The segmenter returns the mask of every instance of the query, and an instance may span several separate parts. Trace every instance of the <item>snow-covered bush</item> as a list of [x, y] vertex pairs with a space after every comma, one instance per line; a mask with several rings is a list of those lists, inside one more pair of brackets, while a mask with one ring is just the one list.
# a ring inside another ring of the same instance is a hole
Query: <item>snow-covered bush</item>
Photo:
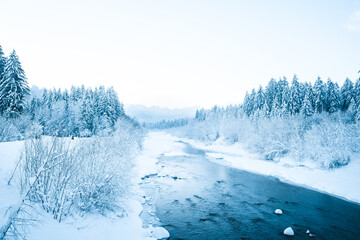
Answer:
[[264, 160], [277, 161], [284, 157], [289, 157], [299, 164], [304, 166], [308, 163], [314, 164], [320, 168], [337, 168], [348, 164], [352, 157], [353, 153], [360, 151], [360, 124], [352, 123], [348, 123], [344, 114], [332, 114], [322, 113], [305, 118], [299, 115], [291, 116], [275, 116], [271, 118], [260, 116], [223, 117], [217, 119], [213, 118], [200, 121], [196, 120], [191, 121], [187, 126], [183, 127], [183, 136], [210, 142], [217, 139], [209, 137], [214, 133], [218, 133], [220, 138], [231, 144], [236, 142], [241, 143], [250, 151], [261, 155]]
[[36, 138], [40, 138], [40, 137], [43, 133], [43, 126], [42, 126], [39, 124], [35, 122], [34, 122], [32, 123], [31, 123], [25, 134], [25, 136], [27, 139]]
[[84, 138], [78, 139], [40, 136], [29, 138], [25, 143], [25, 148], [16, 170], [16, 181], [24, 198], [24, 202], [39, 204], [45, 211], [52, 214], [54, 218], [60, 221], [67, 216], [76, 214], [81, 215], [89, 213], [96, 213], [105, 214], [109, 212], [123, 212], [127, 209], [124, 203], [131, 192], [132, 184], [131, 180], [133, 160], [141, 145], [143, 135], [140, 128], [130, 121], [122, 119], [119, 123], [113, 136]]
[[20, 132], [18, 128], [15, 124], [13, 120], [9, 120], [3, 117], [0, 117], [0, 142], [11, 141], [13, 141], [18, 140], [22, 138], [22, 134]]
[[320, 165], [320, 167], [329, 168], [334, 168], [342, 166], [348, 164], [351, 158], [351, 155], [355, 149], [353, 148], [354, 144], [359, 144], [359, 140], [360, 139], [356, 140], [349, 130], [349, 126], [344, 124], [341, 122], [335, 122], [330, 120], [324, 119], [322, 123], [313, 125], [312, 128], [304, 133], [304, 137], [301, 148], [299, 156], [300, 157], [314, 161]]

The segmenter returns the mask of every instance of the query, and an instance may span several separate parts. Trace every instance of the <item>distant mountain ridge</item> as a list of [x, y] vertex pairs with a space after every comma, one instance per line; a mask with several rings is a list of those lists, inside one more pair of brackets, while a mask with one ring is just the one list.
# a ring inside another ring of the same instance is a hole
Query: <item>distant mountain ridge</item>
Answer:
[[141, 105], [126, 104], [124, 107], [126, 114], [134, 118], [140, 122], [145, 123], [152, 123], [159, 122], [163, 120], [167, 121], [182, 118], [191, 118], [195, 116], [196, 110], [199, 108], [195, 107], [181, 108], [172, 109], [155, 106], [148, 107]]

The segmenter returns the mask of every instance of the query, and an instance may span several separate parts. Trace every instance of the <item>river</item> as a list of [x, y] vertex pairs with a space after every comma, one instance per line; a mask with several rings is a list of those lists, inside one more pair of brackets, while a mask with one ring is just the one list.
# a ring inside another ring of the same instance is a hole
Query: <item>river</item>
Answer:
[[[178, 156], [169, 156], [161, 155], [158, 159], [158, 173], [143, 177], [142, 188], [150, 198], [146, 199], [143, 217], [148, 224], [162, 224], [170, 233], [170, 239], [194, 239], [198, 240], [227, 239], [288, 239], [283, 234], [284, 228], [291, 227], [296, 234], [290, 239], [308, 239], [307, 229], [316, 235], [315, 239], [360, 239], [360, 205], [356, 204], [322, 193], [301, 187], [284, 183], [275, 178], [247, 172], [218, 164], [207, 159], [205, 151], [197, 149], [186, 143], [182, 143], [186, 154]], [[283, 215], [274, 214], [275, 209], [282, 209]]]

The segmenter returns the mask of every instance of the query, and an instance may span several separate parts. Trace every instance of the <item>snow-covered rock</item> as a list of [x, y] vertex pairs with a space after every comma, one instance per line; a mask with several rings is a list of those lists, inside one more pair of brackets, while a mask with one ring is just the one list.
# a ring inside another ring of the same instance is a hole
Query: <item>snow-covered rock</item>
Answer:
[[275, 214], [280, 215], [284, 214], [282, 213], [284, 212], [280, 209], [276, 209], [275, 212]]
[[284, 235], [290, 236], [294, 236], [294, 232], [292, 228], [290, 227], [286, 228], [284, 231]]

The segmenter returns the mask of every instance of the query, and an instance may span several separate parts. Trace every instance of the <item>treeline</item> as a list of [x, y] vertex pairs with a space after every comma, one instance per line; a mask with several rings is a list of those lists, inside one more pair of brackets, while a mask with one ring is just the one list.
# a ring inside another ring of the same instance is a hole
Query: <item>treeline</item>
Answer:
[[188, 124], [189, 120], [188, 118], [183, 118], [179, 119], [169, 120], [167, 121], [163, 120], [159, 122], [153, 123], [143, 123], [143, 127], [150, 129], [165, 129], [179, 127], [183, 126], [187, 124]]
[[172, 130], [183, 136], [210, 142], [219, 140], [231, 143], [238, 143], [250, 151], [257, 154], [265, 160], [278, 161], [285, 159], [291, 159], [293, 165], [326, 168], [333, 168], [347, 165], [356, 154], [360, 153], [360, 78], [354, 83], [347, 78], [341, 87], [329, 79], [325, 84], [319, 77], [314, 84], [299, 81], [295, 75], [291, 84], [284, 77], [278, 81], [272, 79], [264, 89], [260, 86], [257, 90], [253, 89], [250, 94], [247, 93], [242, 104], [223, 107], [215, 106], [211, 109], [201, 109], [197, 111], [193, 120], [179, 130]]
[[35, 91], [36, 87], [30, 90], [25, 73], [22, 67], [16, 52], [12, 51], [8, 57], [5, 57], [0, 45], [0, 127], [0, 141], [6, 141], [23, 139], [30, 136], [50, 135], [63, 137], [65, 136], [88, 137], [94, 135], [108, 135], [113, 133], [116, 129], [116, 124], [120, 119], [129, 122], [133, 127], [140, 128], [139, 124], [125, 114], [123, 106], [120, 102], [116, 92], [112, 87], [107, 89], [103, 86], [94, 89], [82, 87], [71, 87], [70, 91], [57, 89], [48, 90], [44, 89]]
[[224, 108], [215, 106], [210, 112], [203, 109], [196, 112], [196, 119], [200, 120], [204, 120], [206, 116], [214, 113], [219, 114], [231, 115], [235, 116], [244, 113], [249, 117], [260, 116], [267, 117], [282, 116], [299, 115], [309, 117], [317, 113], [325, 112], [331, 114], [338, 112], [348, 112], [351, 116], [351, 121], [360, 121], [360, 79], [357, 80], [355, 84], [347, 78], [344, 83], [340, 88], [338, 84], [333, 82], [329, 79], [325, 84], [319, 76], [314, 85], [308, 82], [299, 82], [295, 75], [290, 85], [285, 77], [277, 81], [272, 78], [264, 90], [261, 85], [257, 90], [253, 89], [250, 94], [247, 92], [242, 105], [230, 106]]
[[41, 97], [33, 96], [30, 101], [27, 111], [31, 121], [36, 123], [43, 127], [43, 133], [47, 135], [68, 136], [80, 136], [82, 137], [101, 134], [108, 134], [114, 131], [114, 127], [119, 118], [126, 118], [130, 120], [125, 114], [123, 106], [119, 101], [116, 93], [113, 88], [106, 89], [102, 86], [94, 89], [82, 87], [71, 87], [70, 92], [67, 90], [61, 91], [60, 89], [56, 90], [48, 90], [44, 89]]

